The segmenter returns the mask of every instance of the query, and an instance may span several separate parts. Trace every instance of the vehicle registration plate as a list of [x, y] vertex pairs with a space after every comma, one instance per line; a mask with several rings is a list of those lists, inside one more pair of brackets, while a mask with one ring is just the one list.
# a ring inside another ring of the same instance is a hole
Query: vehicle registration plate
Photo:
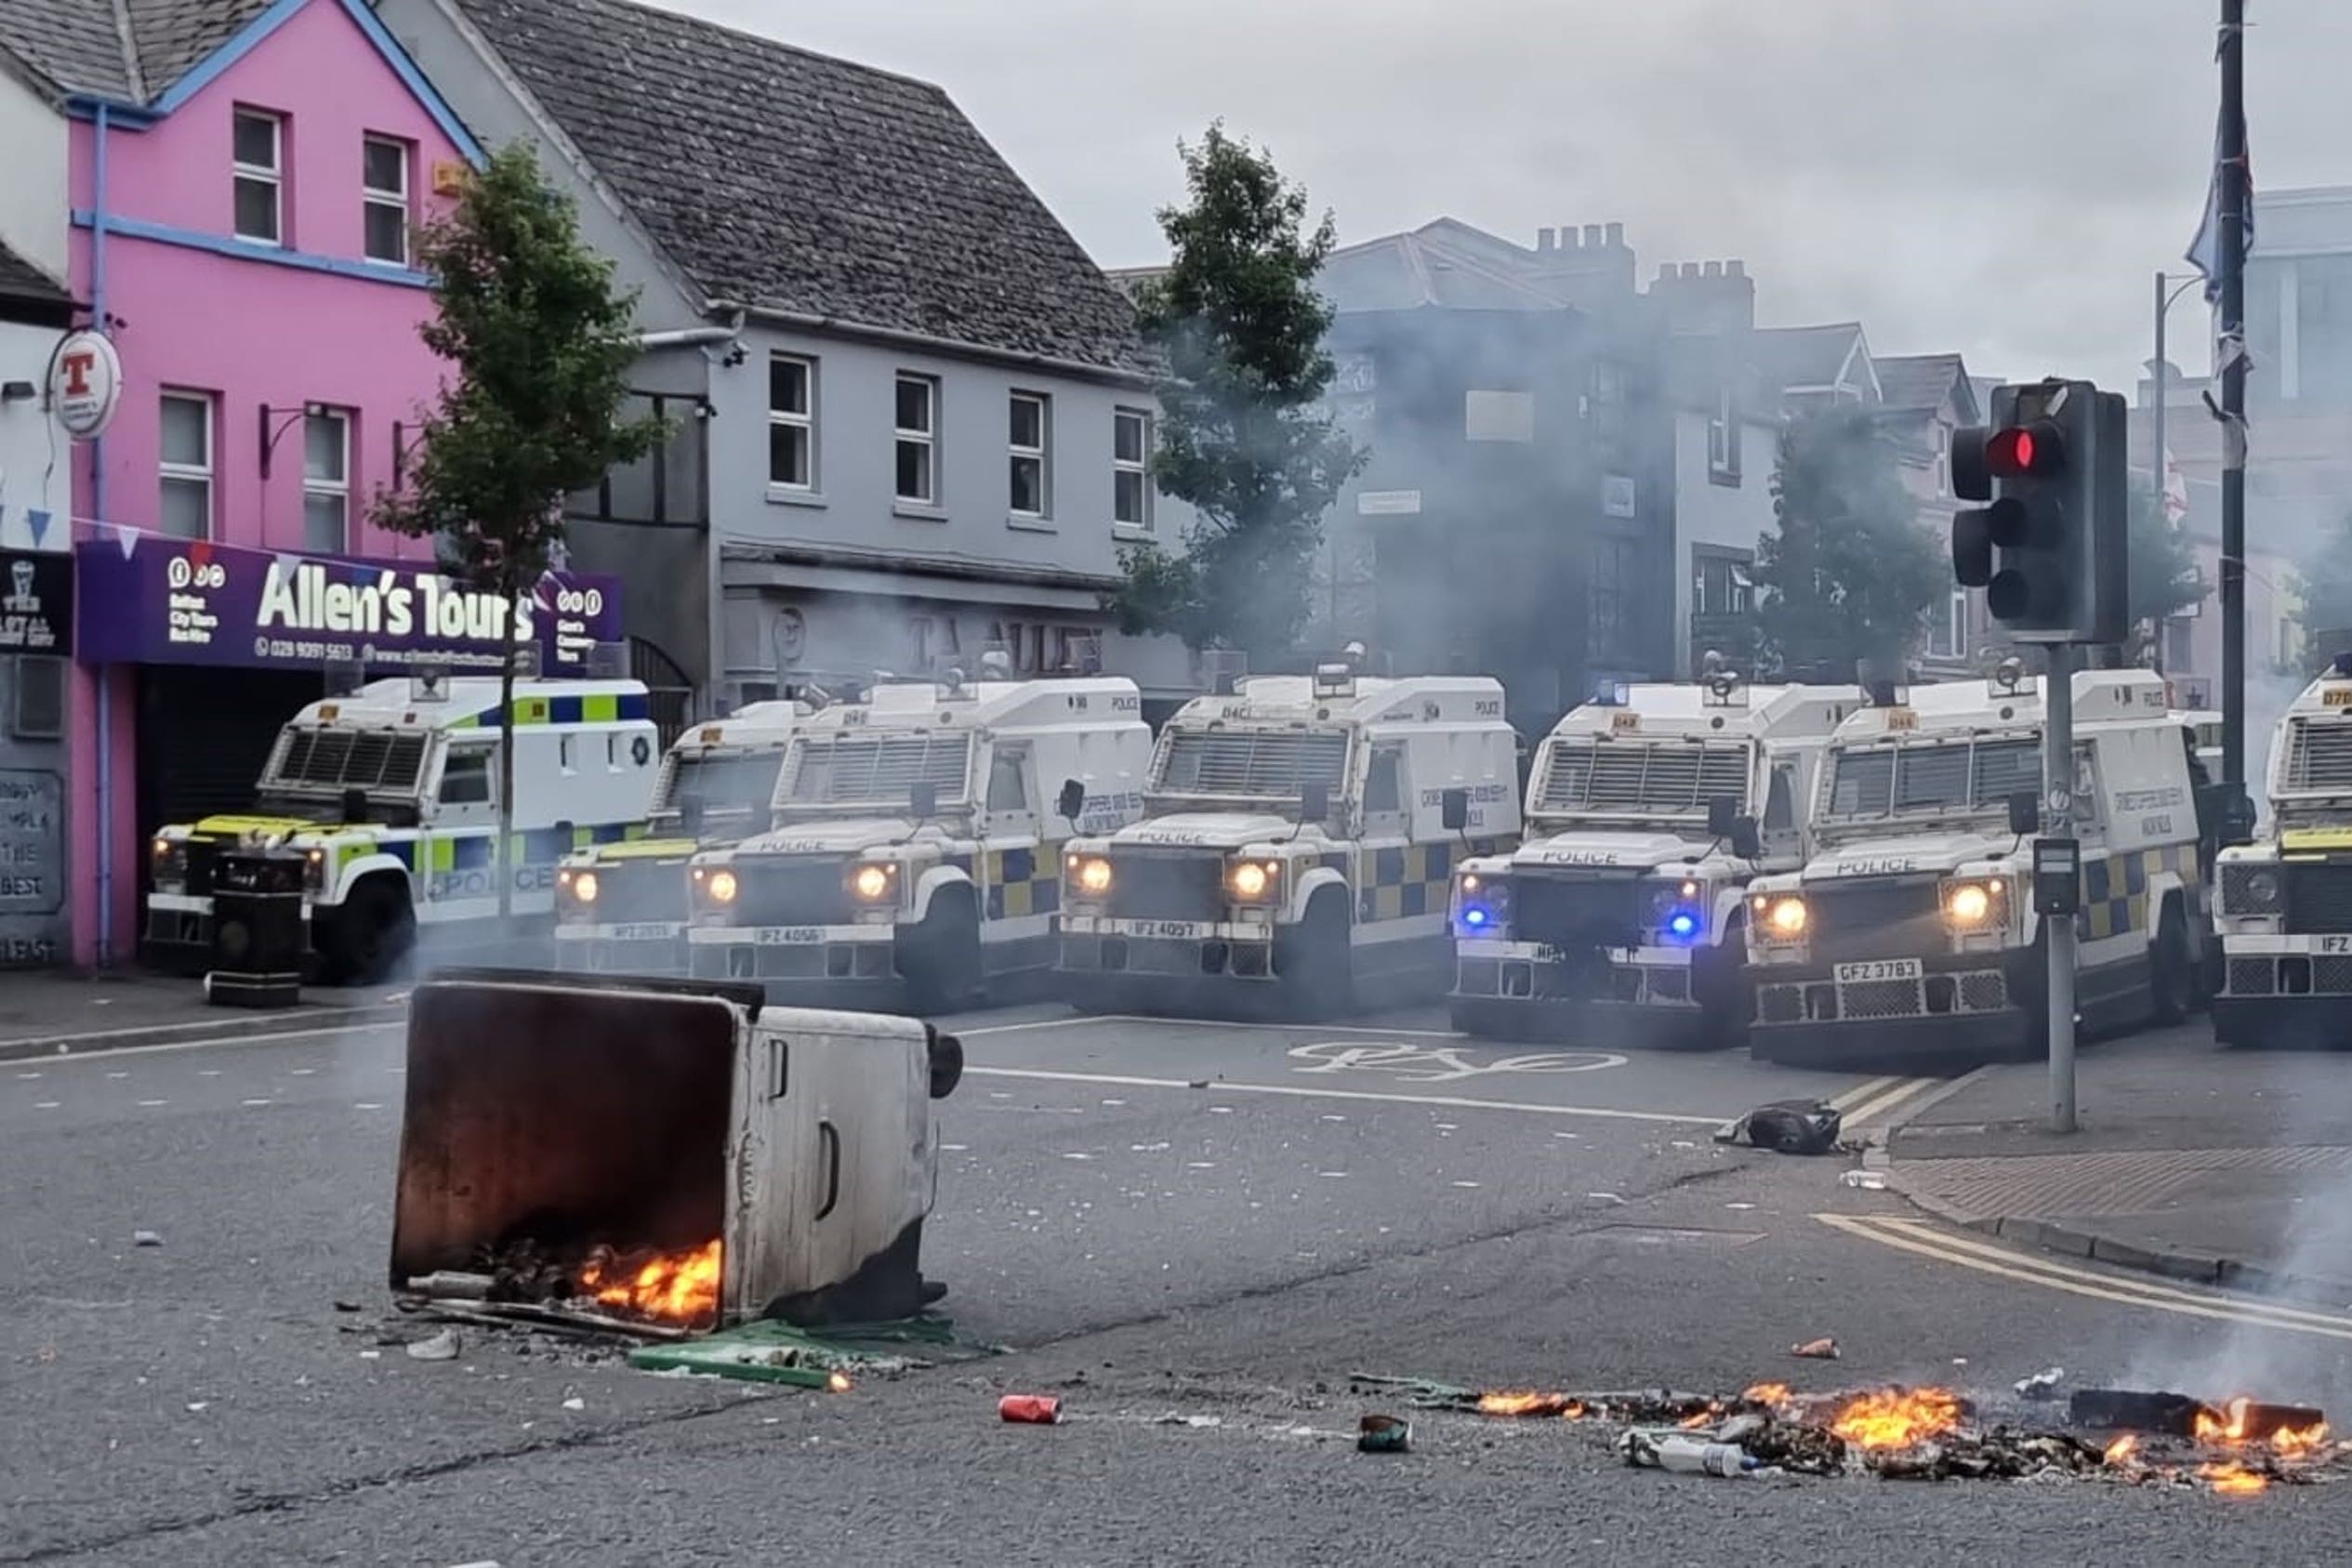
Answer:
[[1835, 982], [1842, 984], [1890, 981], [1917, 980], [1923, 973], [1921, 960], [1914, 958], [1858, 961], [1837, 964], [1833, 972]]
[[659, 923], [622, 924], [614, 928], [613, 935], [614, 941], [654, 941], [672, 938], [678, 934], [678, 928]]
[[808, 945], [824, 942], [824, 933], [821, 928], [808, 927], [788, 928], [760, 928], [756, 930], [754, 940], [756, 945]]
[[2352, 936], [2337, 935], [2315, 938], [2315, 951], [2320, 955], [2344, 955], [2352, 954]]
[[1203, 940], [1210, 934], [1211, 927], [1207, 923], [1180, 921], [1130, 919], [1104, 922], [1107, 934], [1171, 940]]

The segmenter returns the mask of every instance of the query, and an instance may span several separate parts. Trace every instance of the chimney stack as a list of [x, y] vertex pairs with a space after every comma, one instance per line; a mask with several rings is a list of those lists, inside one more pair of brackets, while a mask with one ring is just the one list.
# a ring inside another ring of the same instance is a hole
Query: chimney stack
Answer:
[[1664, 264], [1650, 293], [1664, 307], [1672, 331], [1683, 334], [1711, 334], [1753, 328], [1754, 321], [1754, 285], [1740, 259]]
[[1605, 225], [1605, 244], [1612, 248], [1621, 246], [1624, 242], [1624, 225], [1620, 222], [1612, 222]]
[[1586, 249], [1598, 249], [1603, 243], [1603, 226], [1594, 224], [1584, 225], [1582, 231], [1582, 244]]
[[1556, 248], [1557, 241], [1557, 231], [1553, 227], [1541, 227], [1537, 231], [1537, 250], [1539, 254], [1549, 254]]

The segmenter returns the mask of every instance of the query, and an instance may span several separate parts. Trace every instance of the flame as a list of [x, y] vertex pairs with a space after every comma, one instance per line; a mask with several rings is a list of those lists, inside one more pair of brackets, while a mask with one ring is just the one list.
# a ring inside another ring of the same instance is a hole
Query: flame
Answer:
[[1491, 1416], [1558, 1416], [1569, 1420], [1581, 1419], [1587, 1413], [1585, 1403], [1565, 1394], [1529, 1390], [1506, 1390], [1483, 1393], [1476, 1403], [1479, 1413]]
[[1792, 1391], [1788, 1384], [1777, 1382], [1766, 1382], [1754, 1385], [1744, 1390], [1740, 1397], [1743, 1402], [1776, 1407], [1789, 1403]]
[[1682, 1430], [1692, 1430], [1706, 1427], [1715, 1420], [1719, 1413], [1712, 1410], [1701, 1410], [1683, 1418], [1678, 1424]]
[[2135, 1435], [2127, 1433], [2117, 1438], [2105, 1448], [2103, 1456], [2104, 1463], [2112, 1466], [2123, 1465], [2134, 1457], [2139, 1448], [2139, 1440]]
[[1904, 1449], [1957, 1429], [1962, 1410], [1958, 1397], [1947, 1390], [1929, 1388], [1915, 1390], [1891, 1389], [1857, 1396], [1840, 1408], [1830, 1429], [1838, 1437], [1867, 1449]]
[[2326, 1446], [2329, 1436], [2329, 1426], [2324, 1421], [2304, 1429], [2282, 1428], [2271, 1435], [2269, 1442], [2273, 1450], [2282, 1457], [2294, 1458], [2311, 1457]]
[[848, 1392], [852, 1387], [852, 1381], [846, 1374], [839, 1370], [834, 1370], [828, 1375], [827, 1385], [828, 1390], [837, 1393]]
[[591, 1258], [581, 1270], [580, 1285], [604, 1305], [625, 1308], [650, 1318], [686, 1323], [701, 1322], [716, 1316], [721, 1271], [721, 1243], [715, 1239], [692, 1251], [657, 1257], [641, 1266], [631, 1277], [620, 1278], [601, 1258]]
[[2197, 1443], [2211, 1444], [2235, 1444], [2244, 1442], [2251, 1399], [2241, 1396], [2230, 1401], [2226, 1408], [2227, 1421], [2221, 1420], [2217, 1412], [2200, 1410], [2194, 1417], [2194, 1436]]
[[2265, 1491], [2270, 1483], [2265, 1476], [2246, 1469], [2237, 1460], [2225, 1463], [2210, 1463], [2200, 1466], [2196, 1472], [2199, 1479], [2206, 1481], [2215, 1494], [2225, 1496], [2252, 1496]]

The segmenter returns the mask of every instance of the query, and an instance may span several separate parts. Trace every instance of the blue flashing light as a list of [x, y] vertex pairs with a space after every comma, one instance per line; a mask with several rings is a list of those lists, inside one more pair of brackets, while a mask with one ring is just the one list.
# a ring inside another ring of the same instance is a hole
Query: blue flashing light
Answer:
[[1461, 913], [1461, 923], [1473, 930], [1485, 929], [1491, 921], [1491, 913], [1485, 907], [1475, 904], [1465, 906]]
[[1669, 935], [1678, 940], [1687, 941], [1697, 937], [1700, 928], [1700, 921], [1696, 914], [1687, 910], [1675, 910], [1666, 923], [1666, 929]]

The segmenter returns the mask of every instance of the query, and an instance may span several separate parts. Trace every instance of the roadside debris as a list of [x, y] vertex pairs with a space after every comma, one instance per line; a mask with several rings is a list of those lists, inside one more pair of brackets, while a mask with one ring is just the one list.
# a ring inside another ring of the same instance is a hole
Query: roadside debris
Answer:
[[2066, 1375], [2063, 1367], [2052, 1366], [2017, 1381], [2014, 1386], [2015, 1392], [2021, 1398], [2035, 1402], [2052, 1402], [2059, 1397], [2056, 1390]]
[[1870, 1191], [1883, 1191], [1887, 1184], [1883, 1171], [1872, 1168], [1855, 1168], [1843, 1172], [1841, 1177], [1842, 1184], [1849, 1188]]
[[580, 1412], [585, 1410], [585, 1402], [583, 1398], [575, 1396], [562, 1401], [562, 1406], [564, 1410], [572, 1412]]
[[1371, 1413], [1360, 1418], [1357, 1443], [1359, 1451], [1369, 1453], [1402, 1453], [1409, 1451], [1412, 1432], [1411, 1422], [1400, 1417]]
[[1680, 1430], [1649, 1430], [1632, 1427], [1621, 1434], [1618, 1444], [1629, 1466], [1734, 1479], [1766, 1473], [1759, 1461], [1736, 1443], [1711, 1441]]
[[133, 1234], [133, 1245], [138, 1247], [160, 1247], [164, 1245], [164, 1237], [158, 1232], [147, 1230], [136, 1230]]
[[1790, 1100], [1763, 1104], [1720, 1130], [1715, 1136], [1718, 1142], [1736, 1143], [1744, 1141], [1755, 1147], [1790, 1154], [1817, 1155], [1831, 1152], [1837, 1145], [1843, 1113], [1823, 1100]]
[[1062, 1401], [1055, 1395], [1007, 1395], [999, 1400], [998, 1412], [1001, 1421], [1015, 1424], [1060, 1424], [1063, 1418]]
[[1840, 1359], [1840, 1350], [1834, 1338], [1826, 1337], [1791, 1346], [1790, 1352], [1792, 1356], [1804, 1359], [1835, 1360]]
[[338, 1298], [332, 1302], [335, 1311], [346, 1313], [357, 1313], [364, 1310], [360, 1302]]
[[455, 1328], [445, 1328], [425, 1339], [406, 1344], [405, 1352], [410, 1359], [424, 1362], [454, 1361], [460, 1354], [460, 1343]]

